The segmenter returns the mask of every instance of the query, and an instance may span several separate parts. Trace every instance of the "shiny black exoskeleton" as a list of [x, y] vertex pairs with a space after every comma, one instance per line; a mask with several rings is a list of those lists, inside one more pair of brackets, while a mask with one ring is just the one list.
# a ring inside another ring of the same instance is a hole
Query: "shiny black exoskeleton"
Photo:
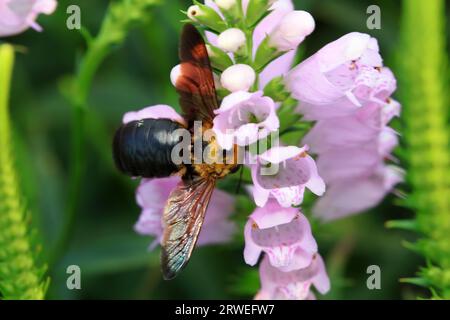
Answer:
[[171, 159], [171, 154], [173, 147], [181, 141], [181, 136], [178, 129], [184, 128], [181, 124], [167, 119], [143, 119], [123, 124], [116, 132], [113, 144], [113, 154], [115, 163], [119, 170], [128, 175], [134, 177], [157, 178], [166, 177], [179, 171], [181, 167], [173, 163]]

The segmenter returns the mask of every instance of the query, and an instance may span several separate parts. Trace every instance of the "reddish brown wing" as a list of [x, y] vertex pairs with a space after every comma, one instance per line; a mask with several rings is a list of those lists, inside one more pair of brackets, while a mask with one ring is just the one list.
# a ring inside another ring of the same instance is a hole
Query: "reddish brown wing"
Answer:
[[181, 182], [171, 194], [164, 210], [164, 216], [165, 228], [163, 238], [161, 259], [163, 275], [166, 280], [174, 278], [177, 274], [188, 262], [202, 226], [206, 210], [215, 186], [215, 179], [207, 180], [199, 177], [195, 177]]
[[185, 118], [189, 124], [196, 120], [202, 120], [211, 122], [214, 117], [214, 110], [218, 108], [218, 104], [216, 94], [213, 75], [204, 41], [201, 35], [194, 26], [190, 24], [186, 24], [183, 29], [181, 37], [179, 52], [181, 64], [181, 73], [176, 82], [176, 89], [180, 96], [180, 105], [183, 111]]

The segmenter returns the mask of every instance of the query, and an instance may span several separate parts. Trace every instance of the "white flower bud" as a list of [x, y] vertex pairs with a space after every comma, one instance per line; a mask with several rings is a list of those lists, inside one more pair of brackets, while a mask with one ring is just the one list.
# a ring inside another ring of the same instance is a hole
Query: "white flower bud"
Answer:
[[235, 28], [230, 28], [221, 33], [218, 37], [217, 42], [217, 46], [221, 49], [227, 52], [233, 52], [233, 53], [237, 51], [243, 46], [244, 46], [246, 42], [246, 38], [244, 33], [242, 30]]
[[236, 0], [215, 0], [215, 2], [219, 8], [224, 10], [228, 10], [236, 4]]
[[313, 17], [307, 11], [292, 11], [284, 16], [281, 21], [269, 37], [270, 45], [281, 51], [288, 51], [294, 49], [303, 41], [305, 37], [312, 33], [315, 27], [315, 22]]
[[197, 5], [193, 5], [188, 8], [187, 15], [192, 21], [198, 21], [197, 18], [198, 15], [201, 14], [201, 10], [199, 6]]
[[254, 83], [256, 78], [256, 74], [254, 70], [248, 65], [244, 64], [237, 64], [232, 66], [231, 66], [224, 71], [221, 76], [221, 83], [223, 87], [232, 92], [241, 91], [248, 91]]
[[170, 75], [171, 83], [174, 85], [172, 86], [176, 86], [177, 79], [178, 79], [181, 73], [181, 68], [180, 64], [179, 64], [172, 68]]

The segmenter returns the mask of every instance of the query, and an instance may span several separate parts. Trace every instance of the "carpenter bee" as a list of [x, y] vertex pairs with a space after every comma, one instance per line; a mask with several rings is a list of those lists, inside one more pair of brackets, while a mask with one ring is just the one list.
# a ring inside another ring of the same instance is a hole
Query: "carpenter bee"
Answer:
[[[167, 119], [145, 119], [124, 124], [116, 132], [113, 144], [113, 153], [116, 165], [121, 172], [134, 177], [156, 178], [179, 174], [183, 179], [170, 195], [163, 213], [164, 229], [161, 258], [164, 279], [173, 279], [187, 263], [195, 245], [204, 220], [205, 213], [217, 180], [238, 169], [237, 153], [233, 152], [232, 158], [225, 161], [214, 161], [221, 151], [213, 135], [209, 138], [194, 133], [190, 142], [192, 147], [200, 138], [202, 146], [210, 147], [209, 161], [193, 161], [188, 164], [176, 164], [171, 158], [172, 149], [180, 142], [179, 129], [186, 129], [193, 133], [194, 122], [201, 121], [202, 130], [212, 129], [214, 112], [218, 105], [212, 70], [204, 41], [201, 35], [193, 25], [187, 23], [183, 29], [180, 42], [179, 53], [181, 71], [175, 85], [185, 122], [181, 123]], [[194, 155], [191, 151], [189, 157], [193, 160]]]

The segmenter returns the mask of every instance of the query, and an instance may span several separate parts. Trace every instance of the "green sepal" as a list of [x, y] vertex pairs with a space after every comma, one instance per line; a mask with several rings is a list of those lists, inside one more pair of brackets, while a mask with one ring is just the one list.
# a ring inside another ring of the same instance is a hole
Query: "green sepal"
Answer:
[[244, 17], [242, 9], [242, 3], [240, 0], [236, 0], [235, 4], [228, 9], [224, 9], [219, 7], [219, 9], [225, 18], [229, 26], [232, 27], [239, 26], [243, 20]]
[[269, 42], [269, 38], [270, 37], [266, 36], [259, 46], [255, 56], [254, 67], [255, 71], [259, 73], [260, 72], [269, 64], [274, 60], [281, 56], [287, 52], [282, 52], [280, 51], [276, 48], [271, 46]]
[[272, 98], [274, 101], [279, 102], [283, 102], [287, 100], [290, 96], [290, 94], [287, 90], [285, 86], [284, 78], [281, 76], [272, 79], [264, 88], [264, 95]]
[[199, 7], [199, 12], [195, 16], [195, 21], [218, 33], [225, 31], [228, 27], [227, 23], [225, 22], [215, 10], [203, 4], [196, 0], [192, 2]]
[[248, 4], [246, 15], [246, 23], [247, 27], [253, 27], [258, 24], [261, 20], [269, 14], [272, 12], [268, 10], [271, 8], [271, 4], [269, 0], [250, 0]]
[[227, 53], [226, 53], [219, 48], [210, 44], [207, 44], [208, 55], [209, 55], [212, 67], [217, 70], [222, 71], [223, 71], [232, 65], [233, 65], [233, 61], [232, 60]]

